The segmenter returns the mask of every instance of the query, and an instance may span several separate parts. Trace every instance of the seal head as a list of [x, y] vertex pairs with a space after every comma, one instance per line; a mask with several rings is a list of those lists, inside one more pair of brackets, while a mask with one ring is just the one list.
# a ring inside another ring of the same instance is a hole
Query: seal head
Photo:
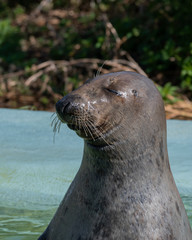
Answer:
[[[160, 125], [165, 124], [165, 118], [162, 101], [159, 93], [151, 81], [143, 76], [132, 72], [122, 72], [103, 75], [93, 79], [89, 80], [82, 86], [65, 97], [56, 104], [57, 113], [61, 121], [68, 124], [69, 128], [75, 130], [79, 136], [85, 139], [85, 141], [93, 145], [109, 145], [118, 144], [123, 141], [132, 139], [127, 135], [128, 129], [132, 135], [136, 137], [147, 128], [151, 127], [151, 123], [154, 122], [162, 129]], [[141, 131], [137, 130], [140, 126]], [[163, 113], [161, 115], [157, 112]], [[146, 120], [142, 121], [144, 117]], [[160, 119], [157, 117], [160, 115]]]

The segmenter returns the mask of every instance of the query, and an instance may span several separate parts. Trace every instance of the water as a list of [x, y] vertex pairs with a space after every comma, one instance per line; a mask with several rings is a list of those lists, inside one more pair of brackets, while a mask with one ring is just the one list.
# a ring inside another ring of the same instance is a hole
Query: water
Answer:
[[[0, 109], [0, 240], [35, 240], [44, 230], [53, 216], [69, 185], [79, 167], [82, 156], [83, 142], [75, 133], [63, 125], [59, 134], [56, 135], [55, 144], [53, 141], [53, 133], [50, 125], [52, 113], [17, 110]], [[192, 121], [168, 121], [168, 144], [169, 156], [174, 177], [192, 225], [192, 160]]]

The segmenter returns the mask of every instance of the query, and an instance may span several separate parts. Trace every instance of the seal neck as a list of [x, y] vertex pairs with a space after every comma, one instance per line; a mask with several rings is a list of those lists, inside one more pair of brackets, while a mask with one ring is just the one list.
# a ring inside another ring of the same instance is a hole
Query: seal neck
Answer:
[[99, 147], [99, 146], [90, 145], [90, 143], [85, 141], [84, 144], [84, 151], [82, 163], [82, 167], [91, 169], [91, 171], [97, 171], [105, 173], [115, 170], [126, 172], [128, 174], [134, 174], [135, 172], [142, 171], [143, 167], [149, 169], [149, 171], [153, 171], [157, 168], [163, 168], [164, 163], [169, 165], [168, 158], [166, 143], [166, 139], [162, 137], [158, 144], [155, 140], [147, 142], [142, 139], [138, 142], [129, 142], [129, 140], [112, 145]]

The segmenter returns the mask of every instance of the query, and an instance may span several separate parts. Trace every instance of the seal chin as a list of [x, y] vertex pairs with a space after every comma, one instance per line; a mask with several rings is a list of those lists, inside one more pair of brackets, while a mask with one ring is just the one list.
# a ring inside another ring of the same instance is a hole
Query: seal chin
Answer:
[[75, 131], [79, 131], [81, 129], [77, 129], [79, 128], [74, 124], [67, 123], [67, 125], [70, 129]]
[[109, 144], [105, 138], [105, 134], [104, 134], [101, 136], [99, 136], [93, 132], [92, 133], [89, 129], [89, 132], [85, 131], [85, 129], [83, 128], [79, 128], [78, 126], [71, 124], [67, 124], [70, 129], [75, 131], [78, 136], [84, 139], [89, 146], [95, 148], [103, 148], [109, 146]]
[[91, 139], [83, 129], [76, 125], [75, 124], [67, 123], [67, 126], [72, 130], [76, 132], [79, 137], [86, 139]]
[[93, 138], [95, 141], [95, 137], [94, 139], [92, 132], [91, 135], [89, 130], [89, 135], [85, 130], [82, 126], [82, 128], [77, 125], [69, 123], [67, 123], [67, 125], [71, 130], [75, 131], [78, 136], [86, 140], [93, 141]]
[[75, 130], [75, 131], [77, 135], [85, 140], [87, 140], [92, 141], [92, 137], [88, 136], [87, 133], [86, 133], [81, 129], [76, 130], [78, 129]]

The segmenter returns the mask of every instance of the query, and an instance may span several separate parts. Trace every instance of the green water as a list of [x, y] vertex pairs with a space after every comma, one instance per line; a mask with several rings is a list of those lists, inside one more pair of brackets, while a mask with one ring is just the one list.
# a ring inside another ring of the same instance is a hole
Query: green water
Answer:
[[13, 240], [17, 240], [21, 239], [25, 240], [30, 239], [30, 240], [37, 239], [40, 234], [40, 233], [44, 231], [45, 225], [48, 221], [53, 215], [55, 211], [55, 208], [42, 211], [43, 210], [37, 210], [17, 209], [9, 207], [5, 208], [6, 207], [0, 207], [1, 216], [0, 219], [0, 239]]
[[[63, 126], [60, 133], [56, 136], [54, 144], [52, 130], [50, 126], [51, 118], [51, 113], [0, 109], [0, 240], [35, 240], [45, 229], [52, 218], [69, 185], [76, 173], [79, 167], [82, 155], [83, 143], [79, 137], [72, 131]], [[168, 121], [168, 147], [171, 166], [174, 177], [192, 226], [192, 151], [191, 147], [192, 143], [192, 121]]]

